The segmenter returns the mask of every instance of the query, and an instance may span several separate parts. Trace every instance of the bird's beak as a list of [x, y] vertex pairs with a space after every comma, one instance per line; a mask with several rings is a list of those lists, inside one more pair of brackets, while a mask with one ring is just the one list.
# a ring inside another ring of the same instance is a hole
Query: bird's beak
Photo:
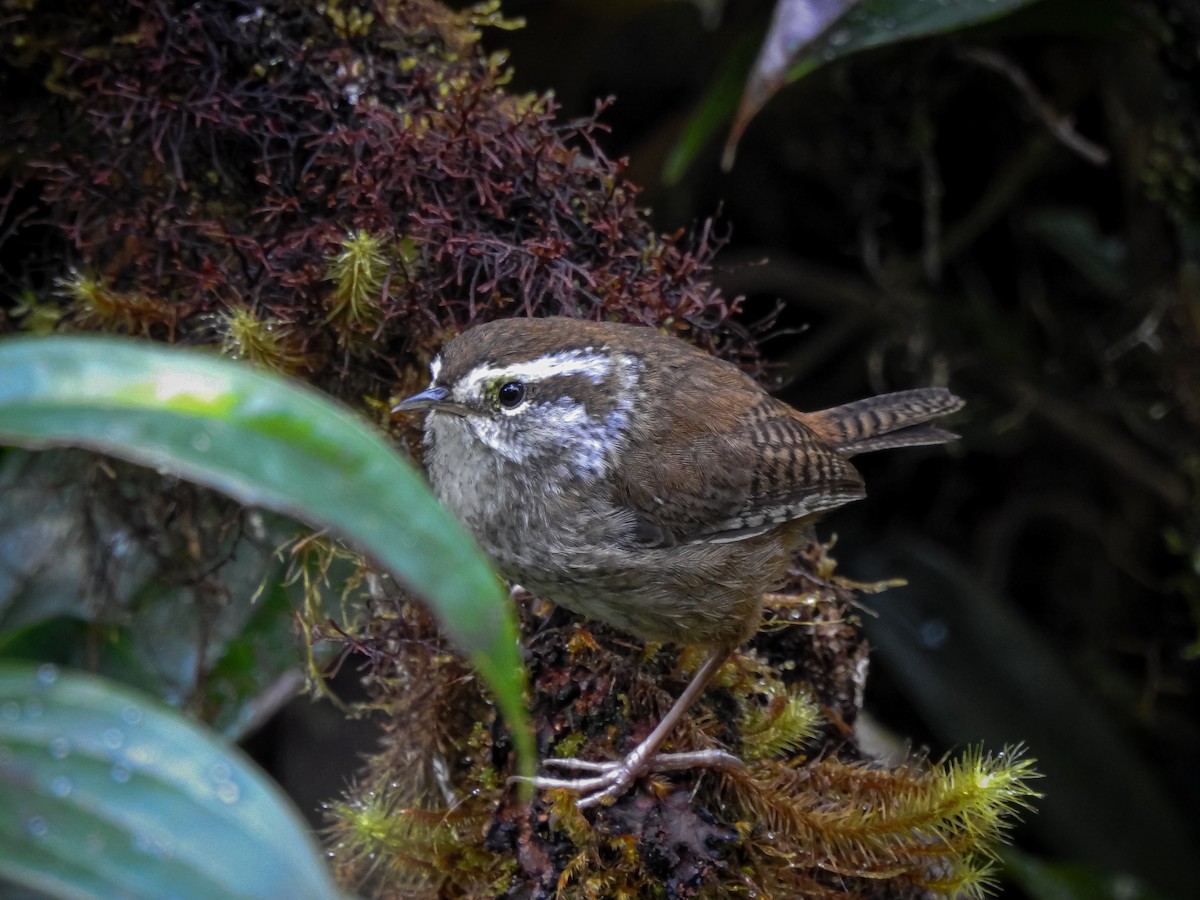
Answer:
[[404, 400], [392, 407], [392, 412], [434, 411], [448, 413], [461, 416], [467, 415], [467, 410], [450, 399], [450, 392], [447, 388], [433, 386]]

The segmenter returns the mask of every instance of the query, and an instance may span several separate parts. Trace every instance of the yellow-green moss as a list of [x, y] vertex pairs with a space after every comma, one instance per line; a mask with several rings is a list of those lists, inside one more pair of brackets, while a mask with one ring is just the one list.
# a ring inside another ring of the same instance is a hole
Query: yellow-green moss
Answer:
[[252, 310], [244, 306], [236, 305], [229, 308], [220, 318], [218, 324], [221, 352], [234, 358], [247, 360], [265, 368], [283, 372], [293, 372], [303, 363], [303, 356], [291, 346], [292, 336], [290, 329], [279, 320], [271, 317], [261, 318]]

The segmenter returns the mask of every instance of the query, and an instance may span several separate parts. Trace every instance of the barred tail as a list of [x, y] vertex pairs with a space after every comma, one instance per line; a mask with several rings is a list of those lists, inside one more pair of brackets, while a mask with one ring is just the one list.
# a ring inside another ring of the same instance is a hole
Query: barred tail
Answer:
[[901, 447], [938, 444], [957, 439], [957, 435], [926, 423], [932, 420], [957, 411], [965, 402], [945, 388], [924, 388], [881, 395], [804, 415], [803, 420], [845, 457], [865, 452]]

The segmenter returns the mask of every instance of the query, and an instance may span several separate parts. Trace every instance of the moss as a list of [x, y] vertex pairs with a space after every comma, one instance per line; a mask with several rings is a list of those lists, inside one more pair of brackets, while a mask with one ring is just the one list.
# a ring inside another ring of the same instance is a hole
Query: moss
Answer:
[[[815, 544], [805, 553], [792, 590], [772, 597], [768, 618], [776, 623], [759, 635], [753, 648], [734, 655], [672, 739], [669, 750], [732, 749], [749, 764], [742, 773], [691, 772], [647, 779], [611, 806], [581, 814], [567, 791], [547, 790], [528, 811], [503, 784], [510, 771], [507, 751], [484, 737], [497, 732], [480, 724], [447, 726], [436, 747], [409, 747], [404, 758], [380, 755], [368, 768], [373, 786], [387, 784], [392, 794], [433, 803], [422, 812], [481, 817], [472, 837], [460, 830], [457, 839], [520, 864], [504, 870], [509, 894], [548, 889], [561, 898], [759, 896], [981, 896], [991, 886], [995, 854], [1016, 816], [1035, 800], [1033, 765], [1018, 749], [990, 756], [978, 748], [936, 765], [917, 758], [883, 768], [857, 756], [850, 732], [857, 709], [863, 652], [852, 614], [855, 592], [839, 580], [825, 547]], [[546, 754], [615, 759], [648, 731], [677, 694], [702, 655], [690, 649], [633, 647], [623, 635], [591, 623], [584, 629], [556, 609], [524, 604], [533, 681], [532, 707]], [[396, 725], [398, 737], [424, 722], [466, 720], [458, 664], [421, 643], [418, 658], [389, 658], [406, 689]], [[439, 872], [412, 856], [382, 857], [369, 829], [354, 839], [344, 819], [337, 824], [337, 858], [386, 860], [399, 884], [420, 870], [428, 896], [469, 895], [494, 888], [497, 868], [478, 868], [472, 876], [461, 865]], [[410, 779], [411, 766], [426, 757], [460, 760], [459, 776], [443, 775], [452, 794], [438, 799]], [[821, 677], [809, 679], [800, 667], [783, 665], [785, 657], [819, 660]], [[415, 689], [424, 695], [418, 705], [408, 694]]]
[[294, 336], [286, 324], [275, 318], [260, 318], [254, 311], [242, 306], [234, 305], [218, 318], [217, 328], [220, 338], [220, 348], [223, 353], [234, 358], [247, 360], [265, 368], [283, 372], [294, 372], [302, 367], [304, 360], [303, 354], [296, 349]]
[[372, 326], [382, 314], [382, 304], [387, 294], [385, 287], [392, 274], [393, 265], [383, 250], [383, 241], [361, 230], [346, 237], [338, 253], [331, 258], [327, 278], [335, 284], [328, 301], [330, 308], [328, 317], [330, 321], [344, 321], [352, 326]]
[[[785, 894], [803, 883], [806, 891], [854, 896], [873, 896], [877, 879], [887, 879], [897, 889], [908, 887], [945, 896], [981, 897], [992, 888], [998, 845], [1020, 812], [1029, 810], [1038, 795], [1029, 782], [1038, 775], [1019, 747], [990, 756], [971, 748], [957, 759], [930, 766], [916, 760], [888, 769], [827, 758], [799, 767], [764, 765], [753, 768], [747, 777], [732, 780], [724, 796], [758, 826], [741, 847], [748, 857], [754, 883], [769, 895]], [[826, 874], [839, 876], [819, 890]]]
[[[29, 206], [45, 207], [36, 227], [56, 237], [64, 251], [27, 259], [0, 280], [0, 288], [63, 282], [63, 301], [78, 327], [103, 328], [185, 343], [207, 343], [215, 320], [227, 336], [255, 322], [286, 323], [290, 353], [301, 353], [315, 383], [365, 403], [421, 365], [445, 335], [500, 314], [557, 313], [665, 324], [713, 346], [731, 339], [720, 331], [732, 307], [706, 281], [712, 241], [658, 237], [635, 205], [636, 192], [594, 140], [595, 119], [560, 122], [551, 98], [508, 94], [502, 55], [484, 53], [479, 44], [481, 27], [517, 27], [492, 2], [457, 12], [416, 0], [402, 3], [264, 4], [243, 15], [239, 6], [131, 3], [105, 9], [41, 3], [15, 9], [0, 29], [0, 44], [11, 52], [1, 71], [0, 119], [24, 139], [0, 164], [13, 189], [0, 199], [0, 219], [17, 223], [6, 240], [33, 239]], [[272, 355], [262, 332], [229, 338], [263, 361]], [[254, 319], [229, 319], [229, 310], [250, 310]]]
[[739, 724], [741, 739], [741, 755], [747, 761], [772, 758], [797, 751], [816, 735], [821, 718], [819, 709], [806, 692], [789, 690], [780, 680], [763, 681], [755, 703], [748, 698], [744, 703]]

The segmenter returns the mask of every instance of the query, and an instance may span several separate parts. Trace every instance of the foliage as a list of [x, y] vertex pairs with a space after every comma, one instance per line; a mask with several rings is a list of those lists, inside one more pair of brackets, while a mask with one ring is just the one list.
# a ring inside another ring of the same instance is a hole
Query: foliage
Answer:
[[[39, 337], [5, 341], [0, 348], [0, 440], [36, 446], [82, 446], [119, 456], [217, 488], [246, 504], [289, 512], [344, 533], [429, 599], [440, 612], [443, 632], [457, 639], [495, 689], [528, 773], [533, 763], [515, 651], [516, 634], [495, 576], [456, 522], [439, 507], [429, 491], [379, 438], [327, 401], [244, 366], [185, 351], [97, 337]], [[210, 855], [225, 826], [198, 810], [126, 788], [129, 777], [95, 780], [93, 755], [104, 735], [121, 733], [115, 712], [105, 721], [78, 714], [85, 702], [74, 695], [94, 693], [90, 706], [107, 697], [101, 685], [73, 675], [58, 688], [70, 696], [43, 696], [31, 671], [10, 678], [11, 712], [0, 721], [0, 787], [13, 794], [6, 806], [12, 814], [0, 872], [62, 892], [56, 875], [79, 890], [95, 890], [94, 877], [116, 889], [154, 894], [180, 875], [168, 864], [146, 884], [141, 868], [154, 869], [154, 857], [180, 860], [203, 845], [207, 870], [176, 889], [198, 896], [284, 890], [285, 880], [234, 856], [234, 847]], [[109, 749], [127, 754], [99, 762], [153, 780], [176, 772], [195, 773], [233, 764], [211, 759], [216, 742], [179, 740], [171, 729], [199, 730], [148, 716], [136, 748], [128, 751], [120, 740]], [[128, 821], [127, 845], [153, 843], [146, 858], [123, 859], [101, 874], [95, 861], [72, 872], [70, 861], [97, 842], [103, 846], [123, 839], [110, 824], [138, 806], [146, 807]], [[37, 637], [70, 634], [58, 620], [45, 620], [9, 636], [1, 647], [7, 655], [39, 653]], [[229, 836], [238, 854], [273, 856], [259, 834]], [[299, 866], [295, 875], [305, 891], [328, 897], [330, 889]], [[223, 884], [229, 872], [251, 871], [264, 880], [247, 889]], [[55, 764], [45, 771], [46, 748], [52, 744], [78, 748], [74, 754], [50, 752]], [[183, 794], [193, 789], [194, 773], [171, 786]], [[108, 702], [113, 709], [140, 709], [118, 695]], [[47, 688], [59, 683], [56, 670], [47, 664]], [[62, 811], [52, 797], [83, 805]], [[173, 754], [157, 774], [152, 768], [167, 753]], [[87, 780], [88, 789], [71, 792], [71, 786]], [[281, 818], [285, 810], [264, 811]], [[265, 812], [249, 812], [251, 822]]]
[[172, 896], [193, 898], [260, 897], [332, 898], [341, 896], [324, 866], [309, 830], [276, 786], [238, 751], [150, 697], [92, 676], [61, 671], [52, 664], [33, 665], [0, 662], [0, 875], [54, 896]]
[[531, 770], [516, 646], [516, 633], [494, 574], [461, 526], [440, 507], [426, 485], [375, 433], [325, 399], [250, 368], [201, 354], [103, 338], [62, 336], [6, 340], [0, 351], [0, 440], [36, 447], [80, 446], [118, 456], [219, 490], [244, 504], [287, 513], [347, 536], [433, 605], [445, 633], [459, 644], [493, 687]]
[[[1033, 0], [958, 0], [952, 3], [913, 2], [909, 0], [779, 0], [769, 29], [750, 72], [725, 145], [723, 167], [730, 167], [737, 141], [761, 106], [786, 83], [797, 81], [820, 67], [859, 51], [959, 31], [1000, 18], [1030, 4]], [[727, 104], [731, 93], [719, 84], [706, 99], [667, 164], [664, 176], [668, 181], [677, 181], [717, 123], [723, 124], [734, 111]]]

